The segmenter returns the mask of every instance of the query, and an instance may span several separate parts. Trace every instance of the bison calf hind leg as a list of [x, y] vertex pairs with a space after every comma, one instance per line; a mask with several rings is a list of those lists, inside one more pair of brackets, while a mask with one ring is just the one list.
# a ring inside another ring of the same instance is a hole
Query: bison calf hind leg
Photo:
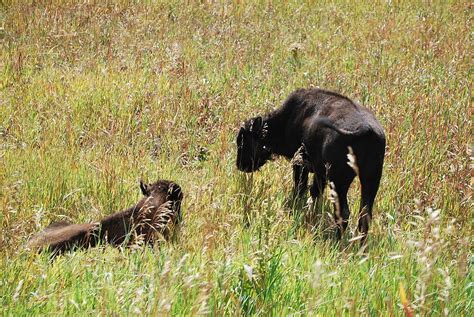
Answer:
[[369, 177], [365, 177], [361, 175], [360, 179], [361, 183], [361, 204], [359, 213], [358, 230], [362, 235], [361, 244], [364, 245], [368, 234], [369, 226], [370, 222], [372, 218], [372, 210], [374, 202], [379, 186], [381, 173], [381, 168], [379, 172], [374, 173]]
[[368, 233], [370, 220], [372, 219], [372, 210], [375, 198], [377, 194], [381, 179], [383, 166], [385, 147], [385, 140], [382, 141], [370, 152], [372, 157], [368, 157], [359, 169], [360, 173], [359, 177], [361, 185], [361, 202], [359, 214], [358, 229], [362, 236], [361, 245], [365, 244]]
[[339, 241], [341, 239], [348, 225], [348, 221], [350, 214], [347, 198], [347, 194], [350, 186], [356, 174], [350, 169], [345, 167], [333, 170], [338, 171], [329, 176], [330, 180], [334, 182], [334, 189], [337, 195], [337, 196], [334, 208], [334, 214], [337, 227], [336, 237]]

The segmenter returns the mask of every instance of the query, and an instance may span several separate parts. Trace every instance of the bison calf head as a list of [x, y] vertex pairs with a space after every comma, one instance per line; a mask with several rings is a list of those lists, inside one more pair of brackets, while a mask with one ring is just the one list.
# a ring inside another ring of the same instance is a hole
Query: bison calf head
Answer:
[[181, 221], [181, 202], [183, 198], [183, 194], [180, 186], [173, 182], [165, 180], [160, 180], [156, 182], [151, 184], [146, 184], [140, 180], [140, 187], [143, 195], [147, 197], [147, 205], [159, 206], [166, 202], [170, 202], [172, 210], [176, 213], [177, 217], [175, 218], [175, 222]]
[[267, 132], [267, 128], [261, 117], [256, 117], [245, 122], [243, 126], [241, 127], [237, 137], [237, 168], [241, 171], [249, 173], [257, 170], [269, 160], [271, 156], [271, 150], [265, 145], [264, 141]]

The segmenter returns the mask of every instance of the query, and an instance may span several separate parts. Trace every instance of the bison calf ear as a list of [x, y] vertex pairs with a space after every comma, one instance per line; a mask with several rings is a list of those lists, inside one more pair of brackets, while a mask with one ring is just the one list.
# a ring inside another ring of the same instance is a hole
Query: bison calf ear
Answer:
[[168, 199], [171, 200], [181, 200], [183, 197], [182, 191], [180, 186], [175, 183], [171, 183], [168, 190]]
[[266, 137], [268, 126], [266, 122], [264, 124], [262, 117], [259, 116], [252, 120], [250, 131], [258, 138], [262, 139]]
[[149, 185], [145, 184], [141, 179], [140, 181], [140, 188], [144, 196], [149, 196], [150, 194]]
[[262, 128], [263, 122], [262, 117], [259, 116], [259, 117], [254, 118], [251, 122], [250, 131], [258, 134]]

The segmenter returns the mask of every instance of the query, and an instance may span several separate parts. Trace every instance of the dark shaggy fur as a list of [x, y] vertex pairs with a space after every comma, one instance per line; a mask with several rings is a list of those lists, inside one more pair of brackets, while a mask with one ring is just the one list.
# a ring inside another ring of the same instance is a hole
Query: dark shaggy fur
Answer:
[[108, 243], [116, 246], [126, 242], [131, 243], [141, 239], [146, 243], [151, 243], [159, 236], [165, 239], [169, 239], [171, 228], [179, 223], [181, 219], [181, 203], [183, 196], [180, 186], [172, 182], [164, 180], [160, 180], [150, 185], [140, 182], [140, 187], [144, 197], [135, 206], [109, 216], [96, 223], [82, 224], [73, 224], [66, 222], [55, 222], [36, 235], [30, 240], [27, 246], [31, 249], [41, 250], [48, 249], [55, 255], [71, 250], [81, 248], [93, 247], [100, 243]]
[[301, 196], [306, 191], [309, 171], [315, 173], [313, 183], [310, 189], [313, 200], [321, 195], [328, 180], [334, 183], [338, 197], [336, 217], [340, 214], [338, 235], [340, 236], [346, 227], [349, 214], [349, 208], [347, 202], [347, 191], [356, 174], [347, 163], [348, 146], [352, 148], [356, 157], [362, 189], [361, 205], [358, 228], [365, 238], [367, 234], [372, 213], [372, 209], [382, 173], [386, 141], [383, 129], [371, 111], [340, 94], [319, 89], [300, 89], [293, 92], [286, 100], [281, 107], [263, 117], [256, 117], [245, 122], [238, 133], [237, 142], [237, 166], [239, 170], [246, 172], [256, 171], [268, 161], [272, 155], [281, 155], [290, 159], [298, 152], [304, 159], [296, 160], [305, 164], [293, 164], [294, 186], [295, 196]]

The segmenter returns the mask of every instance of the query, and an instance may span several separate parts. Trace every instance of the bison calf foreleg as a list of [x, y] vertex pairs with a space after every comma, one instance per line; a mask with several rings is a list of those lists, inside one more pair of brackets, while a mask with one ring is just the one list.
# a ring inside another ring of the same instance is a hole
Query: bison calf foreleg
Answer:
[[307, 189], [308, 180], [308, 176], [309, 172], [307, 168], [301, 165], [298, 165], [294, 164], [293, 167], [293, 174], [294, 184], [293, 197], [294, 199], [301, 198], [305, 193]]
[[313, 184], [311, 185], [310, 192], [311, 196], [313, 199], [313, 201], [319, 200], [319, 199], [322, 195], [326, 186], [327, 181], [325, 175], [322, 173], [315, 172], [313, 180]]
[[311, 161], [308, 154], [304, 144], [302, 144], [293, 157], [291, 162], [293, 169], [294, 187], [293, 194], [294, 198], [301, 198], [305, 193], [307, 189], [308, 183], [308, 175], [311, 168]]

